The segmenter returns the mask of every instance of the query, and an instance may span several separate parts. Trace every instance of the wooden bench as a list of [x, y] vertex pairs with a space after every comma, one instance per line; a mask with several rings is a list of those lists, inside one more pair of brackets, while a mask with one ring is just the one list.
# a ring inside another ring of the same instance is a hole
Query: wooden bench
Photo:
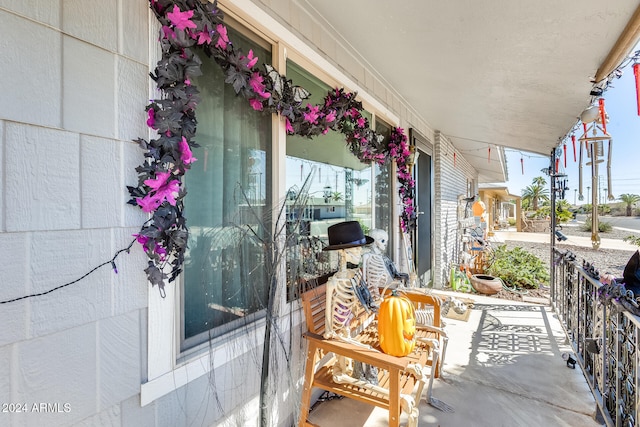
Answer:
[[[367, 346], [351, 343], [336, 339], [324, 339], [325, 324], [326, 284], [302, 293], [302, 303], [308, 332], [303, 335], [308, 344], [306, 356], [305, 375], [299, 426], [314, 426], [307, 420], [309, 412], [312, 388], [318, 388], [389, 410], [389, 426], [399, 426], [402, 395], [411, 395], [417, 387], [415, 402], [417, 408], [424, 385], [410, 368], [414, 363], [423, 366], [431, 366], [436, 377], [440, 370], [438, 352], [431, 351], [431, 347], [426, 342], [418, 340], [415, 349], [409, 356], [397, 357], [383, 353], [379, 346], [375, 316], [362, 310], [356, 313], [350, 326], [352, 330], [361, 330], [354, 338], [358, 342]], [[389, 393], [379, 393], [368, 388], [350, 384], [338, 383], [334, 381], [332, 369], [337, 360], [335, 355], [341, 355], [354, 360], [374, 366], [378, 369], [378, 385], [386, 389]], [[434, 327], [440, 328], [440, 299], [417, 289], [408, 291], [404, 294], [416, 305], [433, 305], [434, 315]], [[419, 326], [417, 334], [420, 339], [436, 339], [442, 345], [441, 334]]]

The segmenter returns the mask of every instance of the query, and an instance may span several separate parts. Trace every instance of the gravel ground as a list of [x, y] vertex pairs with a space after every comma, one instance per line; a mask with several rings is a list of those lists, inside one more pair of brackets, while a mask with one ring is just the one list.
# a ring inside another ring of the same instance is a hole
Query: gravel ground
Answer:
[[[560, 248], [561, 250], [568, 249], [577, 255], [577, 261], [584, 260], [594, 265], [599, 269], [601, 273], [610, 273], [617, 277], [621, 277], [625, 266], [635, 251], [604, 249], [595, 250], [590, 247], [583, 247], [563, 244]], [[550, 245], [547, 243], [537, 243], [507, 240], [505, 243], [508, 249], [519, 247], [535, 255], [540, 259], [548, 266], [550, 261]], [[591, 232], [582, 231], [580, 226], [571, 226], [563, 226], [562, 233], [568, 236], [584, 236], [591, 237]], [[632, 232], [620, 230], [614, 228], [611, 232], [600, 233], [600, 238], [617, 239], [621, 240], [625, 237], [634, 234]], [[503, 289], [502, 291], [492, 296], [497, 298], [522, 301], [524, 297], [520, 294], [511, 292]], [[529, 290], [525, 297], [548, 298], [549, 294], [548, 289], [542, 288], [534, 290]]]

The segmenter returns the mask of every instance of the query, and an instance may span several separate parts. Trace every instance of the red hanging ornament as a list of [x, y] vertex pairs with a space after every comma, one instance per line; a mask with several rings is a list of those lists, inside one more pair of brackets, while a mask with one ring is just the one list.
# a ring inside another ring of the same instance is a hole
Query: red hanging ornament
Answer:
[[456, 167], [456, 152], [454, 152], [453, 155], [453, 165], [455, 169]]
[[564, 166], [566, 170], [567, 164], [567, 147], [566, 142], [564, 145], [563, 143], [564, 155]]
[[602, 126], [603, 131], [606, 135], [607, 132], [606, 127], [606, 119], [605, 106], [605, 102], [604, 98], [600, 98], [599, 101], [599, 110]]
[[524, 161], [522, 157], [521, 158], [520, 160], [521, 164], [522, 175], [524, 175]]
[[633, 70], [635, 78], [636, 93], [637, 107], [637, 113], [640, 117], [640, 63], [635, 63], [633, 66]]
[[559, 169], [559, 163], [560, 159], [558, 158], [556, 158], [555, 163], [555, 169], [554, 173], [557, 173]]
[[583, 122], [583, 128], [584, 134], [586, 137], [587, 133], [587, 124]]
[[488, 147], [488, 163], [492, 162], [491, 161], [491, 147]]
[[578, 161], [577, 160], [576, 155], [576, 139], [575, 135], [572, 134], [571, 137], [573, 148], [573, 152], [574, 162]]

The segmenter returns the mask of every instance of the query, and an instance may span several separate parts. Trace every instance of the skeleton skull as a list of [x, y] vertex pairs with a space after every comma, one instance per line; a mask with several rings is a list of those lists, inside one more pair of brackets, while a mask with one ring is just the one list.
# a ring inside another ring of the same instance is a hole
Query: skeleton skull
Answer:
[[346, 262], [354, 264], [359, 264], [361, 260], [362, 254], [362, 247], [357, 246], [359, 247], [355, 247], [344, 249], [344, 255]]
[[372, 252], [377, 254], [381, 254], [385, 253], [388, 241], [388, 234], [385, 230], [381, 229], [373, 229], [369, 234], [375, 241], [371, 248]]

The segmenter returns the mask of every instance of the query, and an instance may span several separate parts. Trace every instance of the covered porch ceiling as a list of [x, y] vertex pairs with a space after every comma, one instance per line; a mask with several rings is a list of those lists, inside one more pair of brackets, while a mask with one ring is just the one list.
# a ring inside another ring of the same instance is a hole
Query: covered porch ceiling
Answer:
[[471, 1], [408, 0], [399, 2], [376, 0], [298, 0], [324, 26], [330, 28], [342, 42], [354, 52], [416, 110], [430, 127], [443, 132], [480, 173], [480, 182], [506, 181], [506, 162], [487, 162], [488, 146], [493, 146], [492, 157], [502, 151], [501, 147], [548, 155], [576, 122], [578, 115], [593, 101], [590, 94], [595, 78], [603, 79], [629, 54], [638, 38], [638, 0], [619, 0], [607, 2], [593, 0], [567, 1], [543, 0], [532, 2], [507, 0]]

